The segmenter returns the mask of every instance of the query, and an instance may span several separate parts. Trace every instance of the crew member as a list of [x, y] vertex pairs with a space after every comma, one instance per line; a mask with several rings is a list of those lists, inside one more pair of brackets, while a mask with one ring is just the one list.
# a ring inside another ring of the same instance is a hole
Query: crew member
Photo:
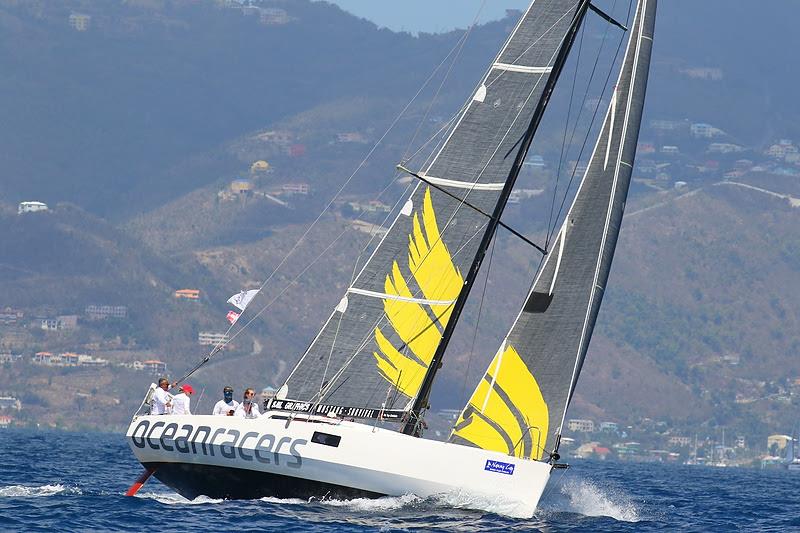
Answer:
[[155, 391], [153, 397], [153, 403], [151, 413], [155, 415], [159, 415], [170, 414], [172, 407], [172, 402], [173, 396], [168, 391], [170, 383], [169, 385], [169, 379], [161, 377], [158, 382], [158, 387]]
[[172, 414], [177, 415], [191, 415], [190, 409], [191, 395], [195, 392], [192, 386], [188, 384], [185, 384], [180, 387], [179, 392], [172, 400]]
[[247, 388], [244, 393], [243, 397], [243, 401], [236, 410], [234, 416], [250, 419], [258, 418], [260, 414], [256, 401], [254, 400], [255, 392], [253, 388]]
[[223, 400], [221, 400], [216, 403], [212, 412], [213, 415], [232, 416], [239, 405], [239, 403], [233, 399], [233, 395], [234, 391], [232, 387], [226, 386], [223, 390]]

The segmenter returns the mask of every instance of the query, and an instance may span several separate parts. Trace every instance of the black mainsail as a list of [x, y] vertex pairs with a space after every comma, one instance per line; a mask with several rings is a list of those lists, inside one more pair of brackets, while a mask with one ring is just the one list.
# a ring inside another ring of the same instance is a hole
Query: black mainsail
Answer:
[[449, 441], [532, 459], [547, 459], [557, 451], [564, 418], [582, 367], [605, 289], [621, 223], [631, 176], [648, 76], [657, 0], [639, 0], [620, 74], [594, 151], [570, 209], [535, 280], [522, 310], [461, 414]]
[[536, 114], [541, 113], [558, 72], [557, 63], [587, 8], [589, 0], [536, 0], [522, 17], [457, 120], [445, 143], [429, 165], [418, 173], [429, 183], [418, 185], [385, 236], [282, 387], [272, 408], [349, 416], [397, 419], [412, 408], [427, 376], [432, 376], [429, 368], [466, 281], [464, 272], [470, 271], [487, 232], [492, 229], [491, 220], [471, 207], [476, 207], [486, 213], [495, 213], [515, 175], [511, 170]]

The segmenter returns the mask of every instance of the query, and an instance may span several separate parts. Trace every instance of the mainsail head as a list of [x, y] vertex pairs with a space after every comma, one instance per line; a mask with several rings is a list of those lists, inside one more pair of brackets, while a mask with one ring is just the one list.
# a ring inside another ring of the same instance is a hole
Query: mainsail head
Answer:
[[485, 216], [465, 205], [464, 201], [487, 213], [493, 212], [507, 183], [519, 146], [545, 93], [556, 59], [577, 16], [586, 6], [586, 0], [537, 0], [524, 14], [455, 123], [444, 144], [428, 166], [420, 172], [427, 181], [448, 191], [450, 195], [428, 185], [418, 186], [333, 313], [281, 389], [281, 400], [272, 405], [278, 408], [368, 417], [393, 411], [398, 417], [413, 404], [450, 317], [451, 308], [464, 287], [464, 273], [474, 261], [488, 224]]
[[639, 0], [620, 74], [596, 145], [578, 191], [518, 317], [458, 420], [451, 436], [450, 441], [539, 460], [556, 450], [566, 411], [585, 357], [607, 281], [627, 196], [647, 83], [657, 0]]

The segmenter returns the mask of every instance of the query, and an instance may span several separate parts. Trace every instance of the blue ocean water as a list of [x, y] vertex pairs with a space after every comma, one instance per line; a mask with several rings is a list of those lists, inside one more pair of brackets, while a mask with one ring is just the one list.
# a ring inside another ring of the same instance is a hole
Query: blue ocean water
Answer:
[[463, 509], [470, 501], [456, 496], [438, 500], [422, 500], [411, 495], [368, 500], [312, 502], [271, 499], [248, 501], [227, 501], [202, 498], [188, 502], [152, 478], [135, 498], [124, 497], [124, 493], [142, 470], [120, 434], [43, 432], [10, 429], [0, 431], [0, 530], [101, 531], [185, 530], [224, 531], [239, 530], [324, 532], [333, 531], [595, 531], [800, 531], [800, 475], [786, 472], [675, 466], [669, 465], [579, 461], [563, 474], [556, 473], [535, 517], [528, 520], [511, 519], [497, 514]]

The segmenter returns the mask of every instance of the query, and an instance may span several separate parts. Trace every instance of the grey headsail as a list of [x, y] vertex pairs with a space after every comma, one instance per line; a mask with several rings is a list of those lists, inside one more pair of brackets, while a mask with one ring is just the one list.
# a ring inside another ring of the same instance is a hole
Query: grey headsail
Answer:
[[[333, 411], [344, 416], [398, 418], [412, 406], [456, 301], [464, 285], [464, 272], [472, 263], [487, 227], [487, 218], [468, 206], [426, 183], [416, 187], [391, 227], [281, 389], [273, 408], [328, 413]], [[486, 213], [495, 211], [523, 137], [550, 81], [555, 60], [579, 12], [585, 12], [587, 0], [536, 0], [522, 17], [456, 121], [441, 149], [427, 166], [417, 174]]]
[[450, 441], [538, 460], [557, 450], [564, 417], [581, 369], [599, 310], [618, 236], [631, 176], [648, 76], [657, 0], [639, 0], [620, 74], [595, 148], [572, 205], [535, 280], [522, 310], [461, 414], [451, 435]]

